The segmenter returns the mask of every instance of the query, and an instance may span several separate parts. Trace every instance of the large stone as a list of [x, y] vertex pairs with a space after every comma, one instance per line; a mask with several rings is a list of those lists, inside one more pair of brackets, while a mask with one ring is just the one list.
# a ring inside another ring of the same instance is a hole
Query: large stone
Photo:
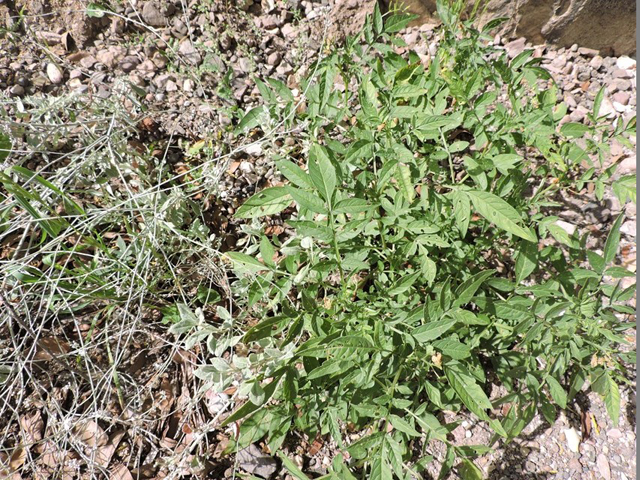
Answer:
[[[633, 55], [636, 50], [635, 32], [636, 28], [636, 1], [630, 0], [490, 0], [480, 19], [481, 24], [495, 17], [507, 17], [511, 19], [504, 25], [499, 33], [504, 36], [522, 36], [534, 44], [549, 42], [566, 47], [576, 44], [580, 46], [620, 55]], [[400, 0], [411, 12], [420, 15], [419, 23], [432, 22], [436, 14], [436, 0]], [[358, 0], [362, 6], [369, 8], [370, 1]], [[393, 0], [380, 0], [385, 8]], [[348, 0], [336, 0], [336, 4], [353, 2]], [[473, 5], [475, 0], [468, 0], [469, 5]]]

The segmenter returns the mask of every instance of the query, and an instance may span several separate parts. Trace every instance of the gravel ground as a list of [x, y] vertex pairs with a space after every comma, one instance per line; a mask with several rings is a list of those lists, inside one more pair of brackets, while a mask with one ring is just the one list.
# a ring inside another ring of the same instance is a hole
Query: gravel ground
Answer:
[[[113, 97], [117, 82], [124, 80], [137, 87], [146, 110], [138, 125], [162, 144], [216, 137], [231, 144], [230, 127], [242, 113], [259, 102], [259, 93], [251, 77], [276, 77], [293, 89], [321, 49], [323, 37], [339, 30], [328, 22], [335, 7], [333, 1], [267, 0], [230, 2], [213, 0], [203, 8], [201, 2], [142, 2], [123, 4], [111, 15], [91, 19], [84, 14], [85, 4], [75, 0], [54, 2], [55, 8], [40, 0], [0, 3], [0, 17], [15, 15], [24, 6], [24, 24], [13, 24], [21, 33], [21, 42], [0, 41], [0, 94], [5, 109], [11, 110], [21, 98], [31, 95], [57, 96], [69, 93], [101, 99]], [[538, 416], [519, 440], [477, 460], [490, 479], [635, 479], [635, 392], [623, 390], [621, 423], [615, 429], [608, 419], [602, 400], [595, 394], [584, 394], [551, 426]], [[494, 39], [512, 58], [526, 48], [532, 48], [559, 84], [569, 111], [563, 121], [582, 122], [592, 107], [595, 95], [603, 84], [607, 92], [601, 111], [611, 119], [636, 115], [636, 61], [628, 57], [601, 57], [598, 51], [578, 47], [556, 49], [548, 45], [528, 45], [525, 39]], [[229, 222], [234, 209], [259, 186], [278, 181], [264, 147], [234, 153], [223, 181], [218, 202], [221, 223]], [[585, 190], [565, 199], [567, 208], [558, 213], [566, 230], [604, 232], [623, 208], [609, 190], [605, 194], [605, 208], [596, 203], [593, 192]], [[622, 230], [622, 265], [636, 272], [636, 204], [626, 204]], [[302, 442], [290, 455], [310, 471], [322, 472], [334, 452], [328, 444], [316, 449]], [[432, 36], [433, 25], [425, 25], [400, 32], [408, 44], [426, 61], [437, 48]], [[459, 444], [483, 444], [489, 439], [487, 430], [461, 415], [455, 416], [464, 422], [451, 434]], [[617, 177], [636, 171], [635, 151], [614, 143], [607, 165], [618, 162]], [[242, 454], [239, 463], [247, 469], [262, 454], [257, 447]], [[266, 461], [274, 477], [287, 478], [274, 461]], [[182, 160], [181, 153], [172, 153], [175, 164]]]

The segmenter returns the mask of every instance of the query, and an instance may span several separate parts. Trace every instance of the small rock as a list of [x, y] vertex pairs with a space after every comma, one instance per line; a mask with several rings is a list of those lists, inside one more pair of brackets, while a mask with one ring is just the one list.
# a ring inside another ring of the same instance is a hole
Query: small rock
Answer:
[[570, 109], [574, 109], [577, 107], [577, 103], [575, 99], [572, 95], [568, 94], [566, 96], [565, 94], [564, 100], [566, 104]]
[[273, 66], [278, 66], [280, 63], [282, 59], [282, 55], [278, 52], [273, 52], [268, 56], [267, 60], [267, 64]]
[[410, 46], [411, 46], [418, 42], [419, 38], [419, 32], [414, 30], [408, 34], [404, 35], [404, 41]]
[[116, 64], [116, 60], [115, 53], [110, 50], [102, 50], [98, 52], [97, 51], [96, 56], [97, 62], [101, 63], [109, 68], [113, 68]]
[[122, 70], [126, 73], [128, 73], [132, 71], [140, 64], [140, 60], [135, 56], [132, 55], [124, 57], [120, 62], [119, 65]]
[[580, 462], [577, 458], [572, 458], [569, 462], [568, 467], [569, 469], [574, 471], [578, 471], [582, 470], [582, 466]]
[[628, 80], [622, 79], [614, 79], [610, 84], [611, 89], [614, 91], [626, 91], [631, 89], [632, 85]]
[[551, 65], [559, 70], [561, 70], [565, 67], [567, 63], [567, 59], [566, 55], [559, 55], [551, 61]]
[[572, 427], [564, 430], [564, 432], [569, 450], [575, 453], [579, 451], [580, 440], [578, 435], [575, 429]]
[[67, 84], [70, 88], [75, 90], [80, 87], [82, 86], [82, 82], [80, 78], [72, 78]]
[[173, 81], [176, 79], [170, 74], [163, 74], [158, 76], [153, 79], [153, 83], [160, 89], [164, 89], [169, 81]]
[[584, 47], [580, 47], [577, 51], [578, 51], [579, 55], [589, 58], [599, 56], [599, 51], [594, 49]]
[[583, 105], [578, 105], [575, 109], [569, 116], [571, 121], [576, 122], [582, 122], [586, 117], [586, 116], [589, 112], [589, 110]]
[[633, 76], [631, 72], [627, 70], [618, 68], [614, 70], [612, 74], [613, 78], [631, 79]]
[[612, 98], [614, 102], [617, 102], [623, 105], [628, 105], [630, 99], [630, 95], [628, 92], [624, 91], [619, 91], [614, 94]]
[[46, 69], [47, 76], [52, 83], [57, 84], [61, 83], [63, 80], [63, 74], [61, 70], [53, 63], [48, 63]]
[[165, 89], [167, 92], [171, 92], [179, 90], [177, 85], [174, 81], [170, 80], [168, 80], [165, 85]]
[[20, 85], [13, 85], [9, 91], [10, 95], [15, 96], [20, 96], [24, 95], [25, 91], [23, 87]]
[[607, 436], [612, 439], [618, 439], [622, 437], [622, 433], [618, 428], [614, 428], [607, 431]]
[[555, 222], [556, 225], [560, 227], [564, 230], [570, 235], [574, 235], [573, 234], [576, 230], [576, 226], [570, 223], [560, 220], [559, 220]]
[[188, 33], [188, 28], [186, 24], [181, 20], [178, 18], [174, 18], [173, 23], [172, 32], [175, 37], [180, 38], [180, 39], [185, 37]]
[[142, 17], [145, 22], [150, 25], [156, 27], [163, 27], [167, 25], [167, 18], [155, 4], [154, 2], [150, 1], [145, 3], [142, 9]]
[[606, 117], [611, 118], [615, 117], [616, 111], [614, 106], [611, 100], [606, 96], [605, 95], [602, 101], [599, 113], [599, 116], [608, 116]]
[[236, 3], [237, 8], [241, 10], [242, 11], [248, 11], [253, 4], [253, 0], [237, 0]]
[[238, 464], [240, 468], [251, 474], [259, 476], [266, 479], [271, 477], [277, 470], [277, 462], [271, 457], [264, 454], [258, 447], [253, 444], [246, 448], [238, 452], [237, 457]]
[[230, 117], [227, 115], [223, 113], [220, 113], [218, 116], [218, 120], [221, 125], [225, 127], [232, 125], [232, 121]]
[[600, 453], [597, 457], [596, 464], [600, 473], [605, 480], [611, 480], [611, 472], [608, 460], [606, 456]]
[[628, 221], [624, 222], [620, 229], [620, 232], [625, 234], [628, 236], [636, 238], [636, 221], [634, 220], [626, 220]]
[[153, 74], [156, 72], [157, 68], [154, 62], [150, 60], [146, 59], [148, 60], [145, 60], [137, 66], [137, 70], [143, 74]]
[[602, 67], [603, 63], [603, 58], [599, 55], [595, 55], [591, 60], [589, 64], [592, 69], [596, 71], [597, 71]]
[[526, 43], [526, 38], [521, 37], [508, 43], [504, 46], [510, 59], [515, 57], [524, 51]]
[[626, 111], [630, 108], [618, 102], [614, 101], [613, 100], [612, 104], [614, 108], [617, 112], [622, 113], [626, 112]]
[[274, 15], [267, 15], [263, 17], [262, 16], [261, 23], [263, 28], [267, 30], [271, 30], [275, 28], [279, 27], [279, 19]]
[[248, 146], [245, 150], [249, 155], [256, 156], [260, 156], [262, 153], [262, 147], [259, 143], [255, 143]]
[[282, 35], [286, 38], [291, 38], [295, 37], [297, 33], [297, 29], [294, 25], [290, 24], [285, 24], [281, 29]]
[[588, 81], [591, 77], [591, 72], [587, 69], [582, 69], [578, 71], [577, 79], [582, 82]]
[[110, 97], [111, 93], [109, 90], [104, 87], [101, 86], [96, 94], [96, 96], [102, 99], [106, 99]]
[[206, 402], [206, 406], [209, 412], [213, 416], [215, 416], [228, 407], [229, 403], [229, 396], [223, 393], [218, 393], [211, 389], [205, 393]]
[[245, 73], [249, 73], [254, 71], [255, 69], [255, 64], [249, 59], [245, 57], [241, 57], [238, 62], [238, 66], [241, 72]]
[[202, 57], [198, 52], [189, 39], [184, 39], [180, 44], [178, 51], [184, 58], [186, 62], [190, 63], [192, 65], [199, 65], [202, 61]]
[[186, 79], [183, 83], [183, 91], [188, 92], [190, 92], [194, 90], [194, 87], [195, 85], [192, 79]]
[[86, 69], [89, 69], [93, 67], [97, 61], [95, 57], [91, 55], [89, 55], [82, 58], [81, 58], [79, 62], [82, 67]]
[[621, 69], [628, 70], [632, 70], [636, 68], [636, 60], [633, 59], [627, 56], [622, 56], [618, 58], [616, 62], [616, 66]]

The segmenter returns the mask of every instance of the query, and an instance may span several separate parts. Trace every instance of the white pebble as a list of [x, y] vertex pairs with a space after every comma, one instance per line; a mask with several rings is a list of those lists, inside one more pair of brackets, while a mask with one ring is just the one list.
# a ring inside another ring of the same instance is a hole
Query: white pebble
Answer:
[[616, 64], [618, 68], [627, 70], [631, 70], [636, 68], [636, 60], [633, 59], [627, 56], [622, 56], [617, 59], [617, 60]]

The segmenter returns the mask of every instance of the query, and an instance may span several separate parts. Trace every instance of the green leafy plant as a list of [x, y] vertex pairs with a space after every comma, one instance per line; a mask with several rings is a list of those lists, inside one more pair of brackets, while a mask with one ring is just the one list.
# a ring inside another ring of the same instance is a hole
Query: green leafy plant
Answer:
[[[300, 88], [307, 94], [303, 106], [281, 82], [257, 83], [267, 104], [248, 112], [237, 131], [279, 121], [287, 127], [306, 125], [299, 144], [273, 159], [287, 184], [260, 190], [237, 210], [236, 217], [249, 220], [247, 251], [226, 254], [238, 277], [231, 287], [241, 308], [234, 313], [240, 324], [254, 324], [242, 337], [233, 337], [237, 352], [228, 363], [216, 347], [214, 361], [198, 370], [199, 376], [224, 390], [235, 381], [248, 400], [225, 420], [225, 424], [243, 419], [235, 449], [265, 437], [272, 452], [279, 450], [290, 430], [303, 431], [310, 439], [328, 435], [351, 459], [348, 466], [340, 455], [326, 478], [410, 478], [426, 466], [430, 441], [443, 442], [448, 450], [439, 477], [445, 477], [459, 457], [464, 457], [456, 472], [464, 478], [482, 478], [471, 457], [488, 451], [491, 445], [456, 447], [447, 436], [457, 423], [443, 424], [441, 412], [466, 409], [496, 432], [492, 441], [515, 439], [538, 411], [551, 423], [588, 380], [603, 397], [614, 424], [620, 409], [619, 384], [626, 383], [623, 362], [634, 359], [619, 349], [633, 325], [618, 318], [634, 311], [626, 305], [635, 289], [606, 284], [603, 278], [633, 275], [615, 264], [622, 216], [614, 222], [601, 254], [585, 249], [587, 236], [570, 235], [554, 223], [555, 194], [577, 182], [600, 181], [598, 164], [586, 178], [580, 163], [604, 158], [609, 140], [634, 133], [635, 120], [610, 127], [597, 115], [604, 91], [599, 92], [589, 124], [558, 124], [566, 112], [550, 75], [528, 49], [510, 61], [505, 52], [489, 46], [489, 31], [502, 20], [492, 21], [481, 30], [460, 19], [465, 2], [437, 3], [443, 24], [437, 56], [427, 60], [410, 51], [404, 57], [394, 50], [405, 45], [395, 36], [413, 17], [396, 12], [384, 19], [377, 7], [360, 34], [319, 62]], [[280, 214], [294, 234], [268, 235], [257, 218]], [[284, 461], [296, 479], [306, 477], [293, 463]], [[346, 432], [365, 432], [361, 439], [350, 444]]]

